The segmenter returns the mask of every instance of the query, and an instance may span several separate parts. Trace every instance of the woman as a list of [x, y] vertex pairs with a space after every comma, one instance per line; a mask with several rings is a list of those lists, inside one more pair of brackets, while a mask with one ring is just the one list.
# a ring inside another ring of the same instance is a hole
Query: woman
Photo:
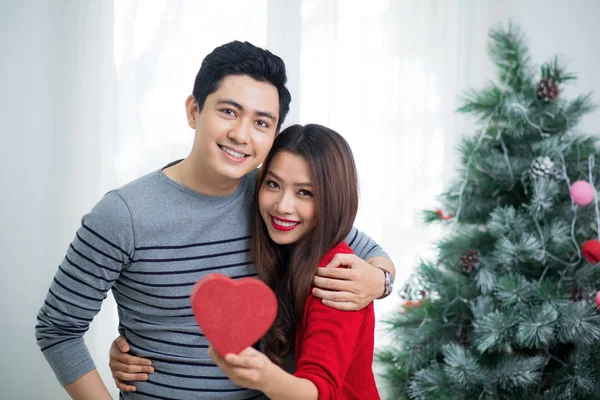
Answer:
[[356, 169], [350, 147], [341, 135], [325, 127], [313, 124], [304, 126], [296, 125], [287, 128], [278, 135], [258, 175], [256, 209], [252, 240], [252, 255], [260, 278], [272, 288], [278, 299], [279, 312], [275, 322], [261, 342], [264, 353], [250, 347], [238, 354], [219, 355], [211, 347], [208, 354], [233, 382], [241, 386], [262, 391], [271, 399], [379, 399], [372, 370], [374, 339], [374, 315], [373, 303], [359, 311], [342, 311], [326, 306], [311, 293], [311, 285], [317, 266], [323, 267], [328, 264], [336, 253], [353, 253], [343, 241], [349, 234], [358, 209], [358, 189]]
[[[238, 355], [228, 354], [223, 358], [212, 349], [208, 352], [218, 366], [238, 385], [262, 391], [271, 399], [379, 399], [372, 370], [374, 338], [374, 313], [372, 304], [360, 311], [344, 312], [325, 306], [310, 293], [314, 265], [326, 266], [335, 253], [352, 253], [343, 240], [350, 232], [358, 207], [357, 175], [351, 150], [346, 141], [336, 132], [318, 125], [296, 125], [286, 129], [277, 138], [260, 171], [257, 183], [257, 206], [252, 243], [253, 256], [260, 278], [273, 289], [278, 299], [279, 313], [273, 326], [263, 339], [264, 354], [250, 347]], [[294, 353], [296, 369], [293, 375], [284, 370], [285, 359]]]

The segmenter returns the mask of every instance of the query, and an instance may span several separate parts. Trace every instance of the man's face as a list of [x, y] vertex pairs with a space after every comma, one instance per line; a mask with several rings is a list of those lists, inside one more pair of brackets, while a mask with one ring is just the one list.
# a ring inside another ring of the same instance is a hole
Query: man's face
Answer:
[[192, 95], [186, 102], [189, 125], [195, 129], [194, 151], [196, 160], [207, 174], [215, 179], [230, 180], [238, 180], [251, 171], [255, 169], [263, 162], [273, 143], [279, 118], [279, 96], [276, 88], [269, 83], [257, 81], [245, 75], [231, 75], [224, 78], [218, 89], [207, 97], [202, 111], [198, 113], [198, 106]]

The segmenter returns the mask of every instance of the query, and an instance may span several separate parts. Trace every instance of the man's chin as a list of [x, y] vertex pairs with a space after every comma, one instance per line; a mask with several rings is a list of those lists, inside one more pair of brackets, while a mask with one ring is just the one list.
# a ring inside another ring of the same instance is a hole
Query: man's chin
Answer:
[[246, 175], [258, 167], [256, 166], [247, 166], [247, 165], [243, 167], [241, 165], [237, 168], [233, 168], [229, 167], [222, 170], [220, 175], [225, 179], [230, 180], [240, 180]]

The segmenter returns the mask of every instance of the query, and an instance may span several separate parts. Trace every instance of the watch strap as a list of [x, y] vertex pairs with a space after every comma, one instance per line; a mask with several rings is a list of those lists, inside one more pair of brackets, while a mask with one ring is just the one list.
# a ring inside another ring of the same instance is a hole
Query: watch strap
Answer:
[[393, 285], [393, 282], [392, 277], [390, 272], [384, 268], [380, 267], [376, 267], [383, 271], [385, 275], [384, 294], [378, 299], [382, 299], [390, 295], [391, 294]]

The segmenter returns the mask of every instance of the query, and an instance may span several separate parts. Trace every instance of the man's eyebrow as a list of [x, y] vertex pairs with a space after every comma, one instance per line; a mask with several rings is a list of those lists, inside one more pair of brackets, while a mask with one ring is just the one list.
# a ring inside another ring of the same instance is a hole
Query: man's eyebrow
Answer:
[[[240, 104], [232, 100], [228, 99], [224, 99], [217, 101], [216, 105], [229, 105], [234, 107], [240, 110], [240, 111], [244, 111], [244, 107]], [[270, 119], [274, 122], [277, 120], [273, 114], [267, 111], [257, 111], [254, 115]]]
[[[295, 185], [293, 186], [302, 187], [311, 187], [313, 186], [311, 182], [304, 183], [302, 182], [297, 182], [293, 184]], [[283, 181], [282, 179], [273, 172], [270, 170], [265, 174], [270, 175], [276, 179], [276, 180]]]
[[219, 105], [229, 105], [234, 107], [240, 110], [244, 110], [244, 107], [240, 104], [232, 100], [226, 99], [221, 99], [223, 100], [218, 100], [216, 104]]
[[276, 122], [276, 118], [269, 112], [263, 111], [257, 111], [256, 114], [258, 116], [267, 118], [271, 120], [273, 121], [271, 122]]

